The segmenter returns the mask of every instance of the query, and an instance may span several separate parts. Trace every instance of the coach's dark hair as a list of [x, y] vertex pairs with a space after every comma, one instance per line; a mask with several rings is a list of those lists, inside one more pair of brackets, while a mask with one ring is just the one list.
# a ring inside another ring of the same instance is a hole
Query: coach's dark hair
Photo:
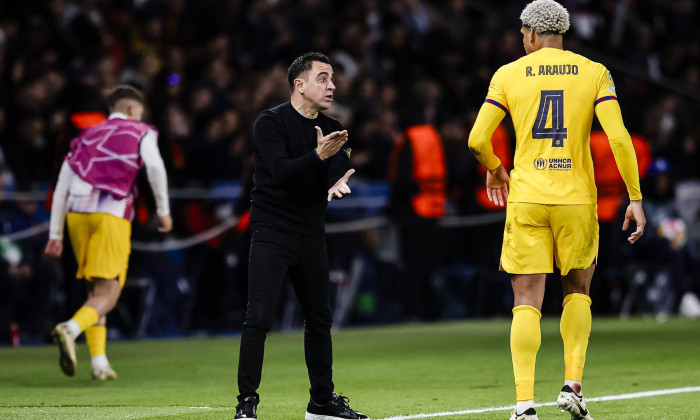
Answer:
[[324, 54], [316, 52], [307, 52], [293, 61], [288, 70], [288, 82], [291, 90], [293, 91], [294, 87], [294, 80], [306, 71], [310, 70], [312, 67], [312, 62], [316, 61], [328, 64], [330, 64], [330, 59]]
[[119, 85], [114, 88], [110, 94], [107, 99], [109, 108], [111, 111], [115, 107], [118, 102], [124, 99], [131, 99], [136, 101], [145, 106], [145, 101], [143, 93], [139, 90], [134, 87], [127, 85]]

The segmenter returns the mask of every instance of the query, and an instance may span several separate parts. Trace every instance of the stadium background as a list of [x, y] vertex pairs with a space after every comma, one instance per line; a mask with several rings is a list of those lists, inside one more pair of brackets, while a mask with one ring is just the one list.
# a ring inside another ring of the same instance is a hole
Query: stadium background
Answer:
[[[353, 196], [330, 205], [328, 220], [336, 326], [509, 316], [512, 300], [508, 277], [497, 271], [503, 213], [482, 207], [476, 193], [484, 178], [466, 147], [467, 134], [485, 95], [491, 75], [500, 66], [523, 55], [518, 16], [525, 2], [462, 0], [323, 1], [319, 0], [28, 1], [0, 3], [0, 198], [0, 342], [7, 343], [15, 325], [23, 342], [44, 342], [52, 326], [74, 311], [82, 300], [82, 285], [74, 280], [74, 263], [69, 252], [59, 263], [41, 256], [46, 240], [47, 201], [69, 141], [85, 112], [105, 112], [104, 93], [117, 82], [131, 83], [145, 90], [148, 101], [147, 121], [159, 127], [159, 144], [168, 172], [176, 230], [165, 238], [158, 233], [146, 182], [139, 182], [142, 192], [133, 235], [134, 245], [128, 283], [118, 309], [108, 318], [112, 337], [136, 337], [239, 330], [244, 315], [247, 231], [237, 220], [246, 210], [251, 167], [249, 138], [252, 121], [261, 110], [287, 100], [286, 67], [296, 56], [311, 49], [331, 56], [336, 74], [336, 102], [330, 112], [348, 128], [353, 155]], [[565, 48], [606, 64], [614, 76], [626, 126], [642, 146], [643, 193], [663, 209], [676, 205], [690, 240], [675, 242], [659, 220], [648, 214], [650, 225], [637, 250], [625, 246], [614, 209], [601, 224], [601, 254], [592, 292], [594, 314], [653, 314], [662, 318], [677, 311], [681, 292], [700, 288], [697, 253], [700, 164], [700, 6], [691, 0], [659, 1], [563, 0], [571, 14], [572, 28], [565, 38]], [[433, 228], [440, 239], [432, 248], [437, 256], [424, 268], [401, 256], [401, 210], [390, 204], [393, 184], [387, 178], [390, 156], [396, 140], [409, 125], [423, 122], [433, 124], [442, 136], [447, 162], [448, 215]], [[425, 270], [425, 312], [414, 313], [406, 277], [415, 270]], [[289, 289], [279, 305], [277, 328], [297, 328], [301, 322]], [[550, 280], [543, 313], [551, 315], [559, 313], [560, 285]], [[603, 180], [598, 188], [617, 203], [624, 190], [616, 181]], [[505, 130], [512, 144], [512, 130], [506, 123]]]

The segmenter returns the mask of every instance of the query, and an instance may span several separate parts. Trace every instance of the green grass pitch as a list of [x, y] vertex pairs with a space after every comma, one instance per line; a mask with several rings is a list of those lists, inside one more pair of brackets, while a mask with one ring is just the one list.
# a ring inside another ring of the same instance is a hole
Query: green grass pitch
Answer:
[[[75, 378], [66, 378], [59, 370], [55, 346], [0, 348], [0, 419], [233, 419], [235, 403], [238, 337], [108, 342], [110, 360], [121, 377], [117, 380], [103, 383], [90, 380], [89, 356], [86, 346], [80, 342], [78, 352], [79, 362]], [[334, 375], [337, 392], [349, 397], [353, 407], [376, 419], [410, 414], [448, 412], [515, 404], [509, 348], [509, 319], [348, 329], [334, 333]], [[661, 324], [645, 319], [621, 320], [594, 318], [584, 379], [584, 393], [588, 398], [700, 385], [700, 322], [671, 319]], [[303, 356], [303, 337], [301, 332], [270, 334], [267, 341], [259, 418], [272, 420], [303, 419], [309, 388]], [[596, 420], [631, 419], [695, 420], [700, 418], [700, 392], [613, 401], [591, 402], [588, 407]], [[558, 330], [558, 320], [545, 318], [542, 323], [542, 346], [538, 354], [536, 400], [541, 403], [554, 401], [563, 381], [562, 345]], [[459, 419], [509, 419], [508, 410], [432, 418]], [[569, 415], [550, 406], [538, 408], [539, 418], [569, 420]]]

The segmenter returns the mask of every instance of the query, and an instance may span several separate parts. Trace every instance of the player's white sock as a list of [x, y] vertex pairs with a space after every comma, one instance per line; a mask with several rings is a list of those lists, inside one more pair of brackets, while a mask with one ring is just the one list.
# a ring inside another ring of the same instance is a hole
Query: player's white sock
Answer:
[[75, 320], [71, 319], [65, 322], [66, 327], [67, 326], [69, 331], [73, 337], [73, 338], [77, 338], [80, 334], [81, 332], [81, 328], [79, 324]]
[[534, 408], [535, 404], [533, 400], [528, 400], [530, 401], [517, 401], [516, 409], [516, 413], [521, 414], [523, 413], [530, 408]]
[[109, 365], [108, 359], [107, 359], [106, 355], [99, 355], [97, 356], [93, 356], [91, 359], [91, 364], [93, 368], [96, 367], [105, 367]]
[[576, 394], [580, 396], [581, 394], [581, 388], [582, 386], [580, 382], [571, 380], [565, 380], [565, 385], [568, 385]]

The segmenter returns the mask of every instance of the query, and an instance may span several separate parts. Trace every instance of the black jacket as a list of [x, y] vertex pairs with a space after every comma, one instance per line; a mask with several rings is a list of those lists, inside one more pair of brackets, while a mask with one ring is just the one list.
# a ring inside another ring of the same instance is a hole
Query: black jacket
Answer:
[[349, 150], [346, 145], [334, 156], [322, 162], [316, 153], [317, 141], [315, 126], [320, 127], [324, 135], [344, 129], [337, 120], [321, 113], [314, 119], [305, 118], [294, 109], [289, 101], [260, 113], [254, 124], [252, 141], [255, 163], [254, 185], [251, 194], [251, 223], [275, 226], [304, 234], [316, 234], [324, 232], [324, 218], [327, 205], [327, 190], [344, 175], [349, 166]]

